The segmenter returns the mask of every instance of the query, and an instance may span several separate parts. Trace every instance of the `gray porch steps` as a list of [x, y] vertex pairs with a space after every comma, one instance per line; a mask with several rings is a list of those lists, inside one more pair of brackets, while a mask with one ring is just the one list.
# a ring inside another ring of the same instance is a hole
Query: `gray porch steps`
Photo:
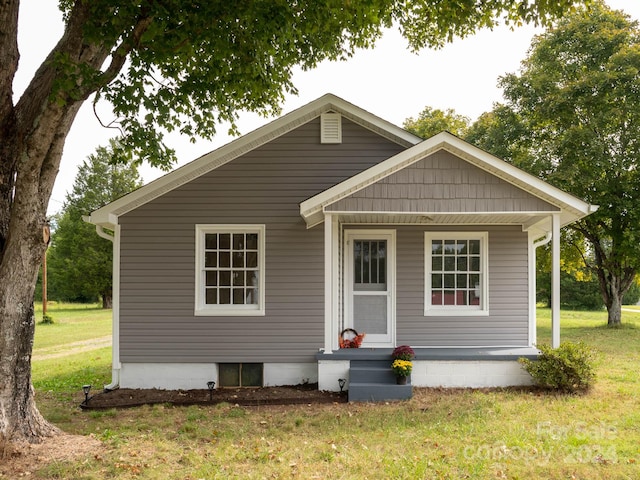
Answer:
[[395, 376], [390, 367], [392, 362], [389, 356], [389, 360], [350, 360], [348, 396], [348, 401], [375, 402], [394, 400], [405, 400], [411, 398], [412, 394], [412, 387], [409, 377], [407, 385], [397, 385]]

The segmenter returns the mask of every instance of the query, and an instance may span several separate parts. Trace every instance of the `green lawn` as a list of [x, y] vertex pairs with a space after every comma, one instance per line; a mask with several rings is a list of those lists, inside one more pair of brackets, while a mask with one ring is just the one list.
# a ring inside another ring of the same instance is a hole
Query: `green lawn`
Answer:
[[[100, 387], [111, 382], [111, 348], [104, 348], [73, 354], [68, 354], [79, 348], [77, 342], [84, 342], [103, 338], [111, 334], [112, 324], [111, 310], [102, 309], [99, 304], [64, 304], [52, 303], [46, 312], [55, 319], [53, 324], [36, 324], [34, 344], [34, 359], [32, 363], [32, 378], [38, 397], [42, 396], [54, 401], [55, 409], [49, 419], [55, 423], [59, 421], [61, 412], [67, 412], [60, 418], [67, 418], [78, 411], [75, 397], [83, 384], [91, 384]], [[36, 318], [42, 318], [42, 305], [36, 305]], [[38, 360], [42, 355], [59, 356], [45, 360]]]
[[[640, 313], [623, 312], [623, 328], [607, 329], [605, 312], [562, 312], [562, 340], [586, 341], [599, 352], [597, 384], [588, 394], [579, 396], [544, 394], [524, 389], [468, 390], [415, 389], [414, 398], [408, 402], [385, 404], [349, 404], [242, 408], [231, 405], [179, 407], [165, 405], [99, 412], [81, 412], [77, 407], [82, 398], [80, 388], [83, 383], [98, 385], [110, 382], [110, 350], [103, 349], [68, 357], [34, 362], [33, 377], [39, 406], [44, 415], [67, 432], [98, 437], [106, 445], [106, 453], [71, 463], [59, 462], [33, 474], [34, 478], [117, 479], [224, 479], [228, 478], [417, 479], [637, 479], [640, 460], [640, 375]], [[539, 310], [539, 341], [550, 339], [549, 311]]]
[[[37, 323], [34, 341], [34, 349], [36, 353], [41, 349], [49, 349], [75, 342], [103, 337], [111, 334], [111, 310], [102, 309], [100, 305], [96, 304], [53, 304], [48, 306], [47, 314], [54, 319], [54, 324], [45, 324]], [[36, 318], [39, 322], [42, 318], [42, 304], [36, 306]]]

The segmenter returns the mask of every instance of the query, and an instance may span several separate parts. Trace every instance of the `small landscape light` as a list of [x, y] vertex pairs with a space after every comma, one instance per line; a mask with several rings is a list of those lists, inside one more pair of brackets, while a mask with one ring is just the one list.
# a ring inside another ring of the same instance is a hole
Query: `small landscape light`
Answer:
[[89, 400], [89, 394], [92, 387], [91, 385], [83, 385], [82, 388], [85, 398], [84, 403], [87, 404]]
[[346, 383], [346, 379], [342, 378], [338, 379], [338, 381], [341, 394], [343, 391], [343, 389]]
[[212, 401], [212, 397], [214, 388], [215, 388], [215, 381], [208, 381], [207, 384], [208, 390], [209, 388], [209, 393], [210, 401]]

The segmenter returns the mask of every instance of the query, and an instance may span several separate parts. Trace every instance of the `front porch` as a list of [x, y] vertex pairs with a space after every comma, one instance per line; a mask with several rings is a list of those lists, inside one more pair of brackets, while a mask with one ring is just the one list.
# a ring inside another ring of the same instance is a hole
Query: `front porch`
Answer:
[[538, 357], [538, 350], [532, 347], [500, 347], [496, 348], [414, 348], [413, 372], [408, 386], [395, 386], [395, 379], [391, 370], [393, 348], [375, 348], [341, 349], [328, 353], [321, 352], [317, 353], [319, 390], [339, 391], [339, 379], [345, 379], [350, 401], [379, 401], [404, 399], [411, 398], [411, 386], [428, 387], [465, 387], [469, 388], [500, 387], [531, 384], [531, 377], [523, 370], [518, 362], [519, 357], [534, 359]]
[[[541, 240], [539, 230], [525, 230], [519, 225], [481, 225], [422, 223], [396, 217], [388, 223], [372, 224], [366, 221], [347, 223], [344, 215], [324, 213], [324, 263], [325, 267], [324, 352], [338, 351], [338, 336], [343, 329], [352, 328], [367, 335], [363, 347], [390, 348], [400, 343], [416, 344], [425, 347], [425, 359], [440, 360], [441, 352], [475, 352], [464, 355], [484, 355], [487, 347], [522, 345], [532, 347], [536, 342], [536, 306], [535, 301], [536, 249], [550, 241], [552, 247], [552, 346], [559, 347], [559, 259], [560, 217], [556, 214], [546, 216], [551, 232]], [[499, 351], [509, 347], [493, 349]]]

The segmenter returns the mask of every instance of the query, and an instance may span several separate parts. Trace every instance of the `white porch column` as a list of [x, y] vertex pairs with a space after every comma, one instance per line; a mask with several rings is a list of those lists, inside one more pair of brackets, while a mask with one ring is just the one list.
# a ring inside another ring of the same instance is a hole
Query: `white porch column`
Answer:
[[337, 293], [336, 289], [337, 269], [337, 220], [336, 216], [329, 213], [325, 213], [324, 222], [324, 353], [329, 354], [333, 352], [335, 340], [338, 334], [337, 329]]
[[551, 344], [552, 348], [558, 348], [560, 344], [560, 219], [557, 213], [552, 216], [552, 259], [551, 298], [552, 338]]

